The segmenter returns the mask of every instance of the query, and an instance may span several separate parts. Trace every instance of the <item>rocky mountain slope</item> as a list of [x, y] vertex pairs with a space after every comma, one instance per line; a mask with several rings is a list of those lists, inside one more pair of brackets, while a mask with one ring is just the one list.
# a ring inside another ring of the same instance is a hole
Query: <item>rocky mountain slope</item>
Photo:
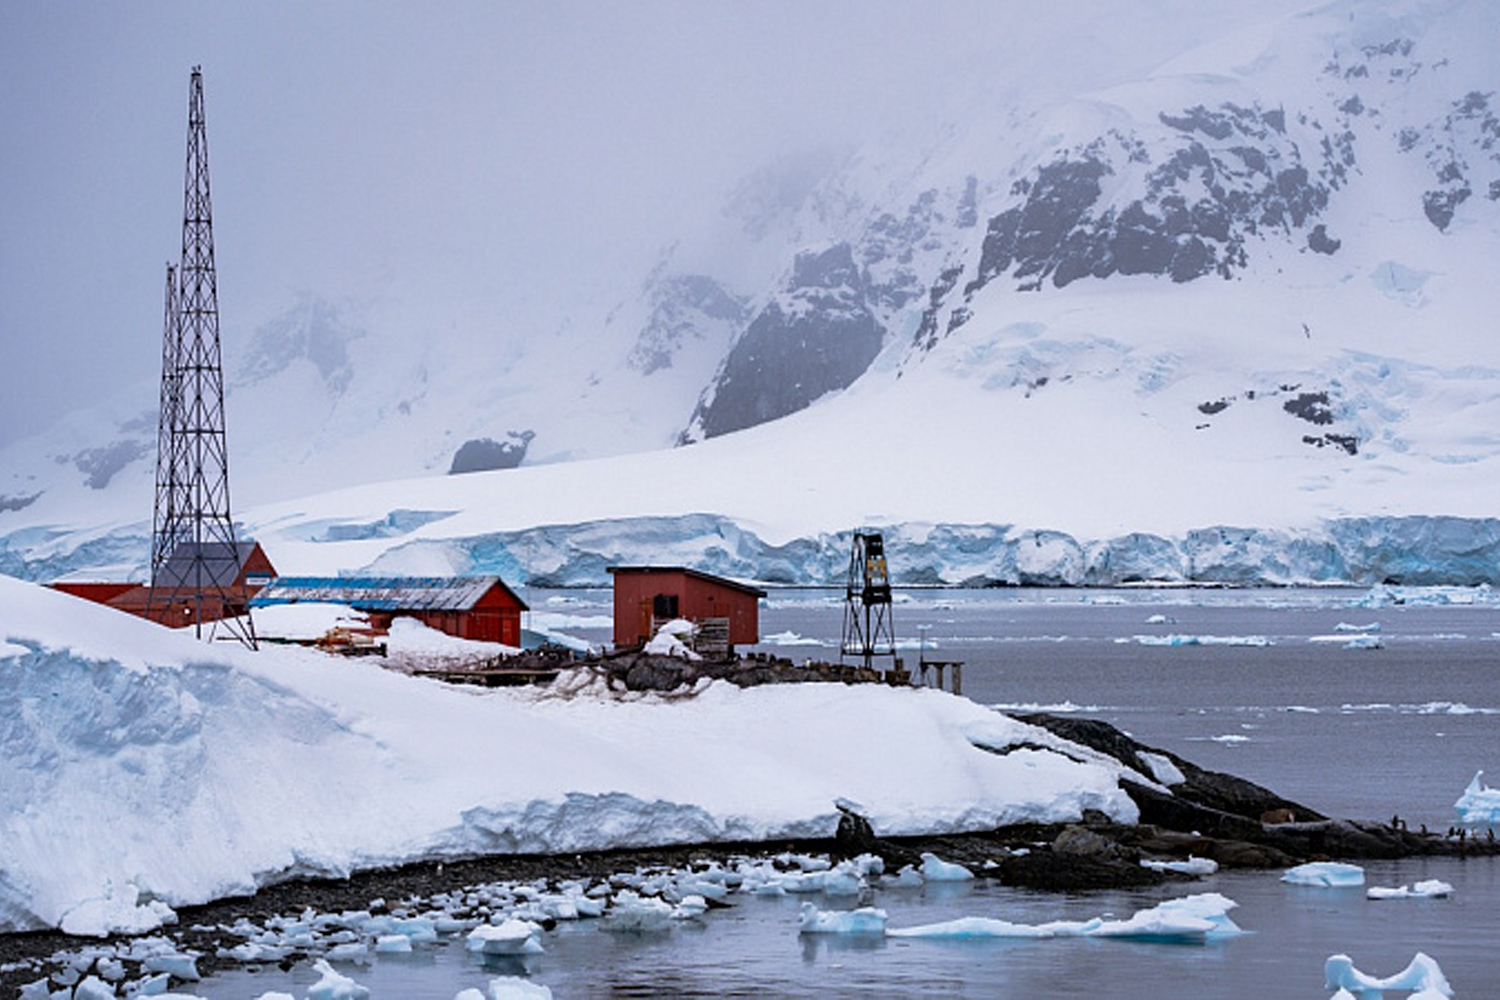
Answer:
[[[1499, 459], [1500, 351], [1484, 333], [1499, 296], [1488, 269], [1500, 249], [1500, 96], [1493, 87], [1498, 28], [1482, 2], [1336, 2], [1191, 50], [1146, 76], [1096, 91], [1014, 97], [953, 124], [928, 122], [861, 147], [781, 159], [750, 175], [721, 212], [659, 256], [638, 288], [529, 337], [475, 355], [365, 326], [356, 311], [308, 297], [239, 347], [228, 345], [236, 495], [252, 505], [382, 478], [520, 466], [539, 475], [505, 481], [507, 494], [557, 481], [539, 470], [556, 462], [723, 442], [711, 455], [634, 462], [662, 477], [640, 507], [587, 505], [571, 515], [581, 520], [704, 511], [773, 526], [772, 541], [839, 531], [858, 521], [985, 524], [999, 532], [1061, 530], [1083, 546], [1145, 534], [1176, 539], [1222, 524], [1274, 529], [1338, 518], [1489, 515]], [[150, 512], [154, 390], [143, 386], [134, 404], [102, 405], [48, 435], [9, 447], [0, 466], [0, 541], [29, 566], [64, 524], [140, 523]], [[768, 479], [842, 496], [789, 514], [779, 497], [763, 496]], [[922, 468], [933, 488], [892, 490], [890, 475]], [[707, 496], [690, 481], [710, 475], [726, 485]], [[591, 474], [628, 476], [629, 459]], [[841, 471], [820, 487], [819, 460]]]

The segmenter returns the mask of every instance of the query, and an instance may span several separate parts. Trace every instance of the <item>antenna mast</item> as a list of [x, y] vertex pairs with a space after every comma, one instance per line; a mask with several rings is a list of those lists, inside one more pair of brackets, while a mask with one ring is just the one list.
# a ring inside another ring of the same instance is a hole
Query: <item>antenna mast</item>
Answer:
[[256, 646], [253, 624], [242, 588], [235, 587], [243, 557], [230, 514], [227, 443], [224, 419], [222, 369], [205, 118], [201, 66], [191, 72], [181, 259], [176, 269], [168, 267], [151, 578], [147, 615], [174, 627], [192, 623], [201, 639], [205, 622], [218, 623], [250, 649]]

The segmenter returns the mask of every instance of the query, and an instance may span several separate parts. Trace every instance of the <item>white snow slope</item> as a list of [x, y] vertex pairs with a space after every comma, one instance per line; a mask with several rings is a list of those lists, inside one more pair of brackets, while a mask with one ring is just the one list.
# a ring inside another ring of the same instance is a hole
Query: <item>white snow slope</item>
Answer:
[[563, 852], [642, 845], [832, 835], [839, 799], [859, 805], [882, 836], [979, 829], [1023, 820], [1062, 821], [1095, 807], [1126, 823], [1138, 814], [1118, 786], [1119, 764], [960, 698], [933, 691], [830, 684], [739, 689], [719, 682], [685, 699], [622, 699], [591, 690], [560, 694], [455, 688], [301, 650], [218, 648], [36, 585], [0, 578], [0, 931], [51, 926], [86, 935], [159, 923], [167, 906], [200, 902], [301, 873], [332, 874], [419, 858], [495, 852]]

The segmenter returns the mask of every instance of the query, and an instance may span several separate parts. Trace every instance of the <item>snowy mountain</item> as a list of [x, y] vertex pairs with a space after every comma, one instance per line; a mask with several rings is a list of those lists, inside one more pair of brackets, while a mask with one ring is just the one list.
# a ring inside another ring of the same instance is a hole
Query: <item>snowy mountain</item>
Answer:
[[[1484, 3], [1446, 0], [1375, 3], [1341, 0], [1191, 49], [1146, 75], [1090, 90], [996, 88], [1005, 100], [850, 148], [782, 158], [751, 174], [720, 211], [648, 264], [633, 292], [583, 289], [565, 319], [495, 336], [492, 349], [464, 352], [390, 323], [378, 304], [335, 305], [310, 296], [227, 350], [235, 490], [249, 530], [320, 569], [495, 568], [579, 583], [625, 552], [652, 553], [765, 580], [837, 577], [846, 532], [860, 524], [885, 524], [907, 547], [893, 564], [909, 581], [1110, 582], [1140, 578], [1258, 581], [1492, 578], [1500, 351], [1482, 331], [1500, 296], [1488, 271], [1500, 248], [1500, 96], [1493, 90], [1497, 25]], [[130, 399], [5, 450], [0, 483], [0, 569], [23, 576], [138, 570], [150, 507], [154, 390], [139, 386]], [[424, 479], [300, 500], [312, 493], [408, 475]], [[370, 536], [320, 542], [333, 521]], [[450, 482], [444, 472], [521, 465]]]

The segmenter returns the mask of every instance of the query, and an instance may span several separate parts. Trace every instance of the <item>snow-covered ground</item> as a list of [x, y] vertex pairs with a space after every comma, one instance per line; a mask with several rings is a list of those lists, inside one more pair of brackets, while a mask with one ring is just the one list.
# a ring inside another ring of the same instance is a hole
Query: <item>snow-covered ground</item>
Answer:
[[211, 646], [132, 617], [28, 583], [0, 576], [0, 783], [7, 807], [0, 821], [0, 931], [52, 926], [83, 934], [154, 925], [174, 906], [247, 891], [270, 880], [306, 873], [339, 873], [418, 858], [494, 852], [556, 852], [640, 845], [832, 835], [841, 802], [857, 805], [881, 836], [971, 830], [1027, 820], [1062, 821], [1093, 807], [1129, 823], [1136, 811], [1117, 783], [1119, 764], [968, 701], [935, 691], [831, 684], [740, 689], [718, 682], [672, 702], [555, 685], [552, 691], [460, 689], [297, 648]]

